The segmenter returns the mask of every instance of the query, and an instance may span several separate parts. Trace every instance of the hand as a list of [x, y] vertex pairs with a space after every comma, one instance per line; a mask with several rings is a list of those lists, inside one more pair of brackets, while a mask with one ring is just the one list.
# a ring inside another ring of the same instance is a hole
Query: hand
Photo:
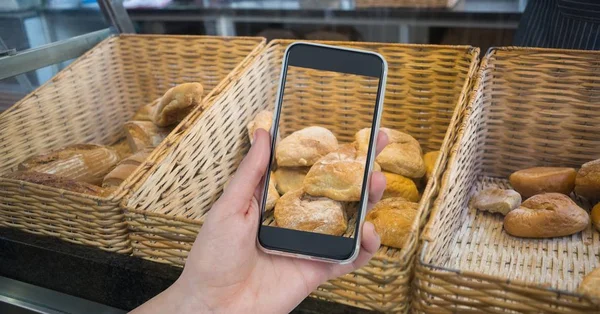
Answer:
[[[266, 170], [269, 161], [270, 135], [260, 128], [255, 134], [252, 147], [240, 165], [233, 179], [208, 214], [188, 257], [185, 267], [179, 279], [168, 289], [136, 310], [136, 312], [169, 313], [288, 313], [321, 284], [330, 279], [346, 274], [367, 264], [379, 247], [381, 241], [370, 221], [364, 223], [360, 253], [353, 263], [345, 265], [332, 264], [284, 257], [266, 254], [257, 248], [256, 237], [260, 212], [260, 208], [255, 195], [259, 195], [259, 184]], [[385, 177], [379, 172], [373, 172], [369, 192], [369, 209], [380, 199], [385, 188]], [[377, 143], [377, 154], [387, 145], [387, 136], [381, 131]]]

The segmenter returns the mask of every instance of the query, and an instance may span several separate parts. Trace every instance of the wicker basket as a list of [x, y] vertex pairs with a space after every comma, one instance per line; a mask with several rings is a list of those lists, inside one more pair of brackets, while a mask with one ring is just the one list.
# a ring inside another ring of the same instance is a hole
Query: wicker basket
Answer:
[[[284, 50], [292, 41], [273, 41], [229, 88], [204, 112], [163, 160], [157, 160], [147, 176], [134, 187], [133, 194], [124, 201], [135, 256], [182, 266], [207, 211], [220, 195], [224, 183], [234, 172], [249, 147], [246, 125], [260, 110], [269, 109], [274, 105]], [[407, 131], [420, 141], [425, 151], [441, 149], [444, 153], [448, 145], [445, 135], [454, 137], [454, 132], [445, 133], [455, 124], [455, 117], [466, 104], [466, 93], [477, 66], [479, 50], [468, 46], [432, 46], [362, 43], [336, 43], [333, 44], [377, 51], [386, 57], [389, 65], [389, 73], [382, 125]], [[313, 294], [317, 296], [353, 305], [380, 310], [407, 310], [411, 269], [416, 246], [419, 223], [415, 221], [410, 242], [404, 251], [385, 247], [380, 250], [370, 265], [352, 274], [327, 283]], [[335, 115], [339, 118], [333, 125], [331, 120], [308, 115], [301, 111], [288, 122], [288, 126], [306, 118], [328, 127], [338, 135], [340, 140], [351, 140], [356, 130], [351, 128], [356, 119], [368, 119], [352, 108], [353, 103], [331, 97], [330, 90], [321, 88], [319, 84], [346, 89], [344, 99], [357, 99], [361, 86], [355, 82], [335, 82], [325, 79], [319, 81], [296, 76], [286, 82], [286, 97], [297, 95], [300, 106], [318, 106], [323, 102], [333, 104], [329, 109], [337, 107], [346, 114]], [[428, 208], [446, 157], [442, 153], [436, 171], [438, 179], [432, 179], [421, 201], [421, 208]], [[310, 93], [289, 91], [301, 80], [312, 87]]]
[[[139, 107], [160, 96], [174, 84], [192, 81], [201, 82], [209, 94], [205, 99], [212, 99], [229, 83], [228, 76], [248, 64], [264, 46], [264, 38], [234, 38], [187, 36], [152, 36], [124, 35], [106, 39], [44, 85], [0, 115], [0, 174], [13, 171], [20, 162], [31, 155], [75, 143], [88, 143], [111, 144], [124, 136], [123, 123], [133, 116]], [[95, 197], [9, 179], [0, 179], [0, 226], [16, 228], [33, 233], [54, 236], [70, 242], [94, 246], [110, 251], [125, 253], [131, 252], [124, 215], [119, 204], [131, 184], [130, 179], [123, 183], [116, 192], [106, 197]], [[177, 135], [177, 129], [168, 139]], [[148, 163], [140, 168], [149, 169]]]
[[400, 7], [407, 8], [451, 8], [455, 6], [459, 0], [355, 0], [355, 6], [358, 8], [396, 8]]
[[[505, 312], [558, 313], [600, 312], [600, 309], [575, 292], [583, 276], [599, 265], [600, 243], [599, 233], [590, 227], [582, 232], [571, 236], [551, 239], [521, 239], [507, 235], [503, 230], [503, 217], [467, 208], [469, 199], [477, 191], [487, 186], [509, 186], [506, 177], [515, 170], [536, 166], [559, 166], [578, 167], [585, 162], [600, 158], [600, 130], [598, 104], [600, 97], [600, 52], [518, 48], [498, 48], [490, 51], [483, 61], [459, 136], [458, 142], [452, 152], [439, 194], [432, 210], [432, 216], [422, 235], [423, 243], [416, 272], [415, 308], [418, 312], [435, 313]], [[590, 205], [576, 199], [584, 208], [589, 209]]]

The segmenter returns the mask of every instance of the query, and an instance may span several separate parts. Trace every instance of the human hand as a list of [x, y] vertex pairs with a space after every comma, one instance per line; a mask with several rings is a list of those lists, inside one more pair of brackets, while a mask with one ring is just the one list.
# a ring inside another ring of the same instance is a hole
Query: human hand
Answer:
[[[366, 265], [380, 246], [380, 239], [371, 223], [366, 221], [363, 226], [360, 254], [353, 263], [343, 265], [304, 260], [267, 254], [258, 249], [256, 242], [256, 236], [259, 223], [260, 207], [256, 197], [260, 192], [259, 184], [266, 170], [270, 156], [270, 135], [260, 128], [255, 134], [252, 147], [240, 165], [231, 182], [209, 212], [188, 257], [184, 270], [176, 283], [160, 295], [138, 308], [139, 313], [148, 312], [204, 313], [208, 312], [223, 313], [288, 313], [321, 284], [330, 279], [338, 277]], [[380, 199], [385, 188], [385, 177], [379, 172], [373, 172], [369, 192], [369, 209]], [[387, 136], [381, 131], [377, 140], [377, 154], [387, 145]]]

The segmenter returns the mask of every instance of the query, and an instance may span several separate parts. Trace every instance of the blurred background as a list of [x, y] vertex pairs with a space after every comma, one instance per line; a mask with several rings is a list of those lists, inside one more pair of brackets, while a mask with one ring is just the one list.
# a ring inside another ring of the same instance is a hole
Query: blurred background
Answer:
[[[263, 36], [268, 39], [279, 38], [364, 41], [430, 44], [465, 44], [481, 47], [482, 54], [491, 46], [511, 45], [520, 20], [528, 0], [279, 0], [110, 0], [122, 2], [137, 33], [212, 35], [235, 36]], [[106, 20], [96, 0], [0, 0], [0, 53], [9, 54], [46, 45], [104, 29], [113, 24]], [[51, 77], [73, 60], [68, 60], [15, 76], [0, 80], [0, 111], [4, 110]]]

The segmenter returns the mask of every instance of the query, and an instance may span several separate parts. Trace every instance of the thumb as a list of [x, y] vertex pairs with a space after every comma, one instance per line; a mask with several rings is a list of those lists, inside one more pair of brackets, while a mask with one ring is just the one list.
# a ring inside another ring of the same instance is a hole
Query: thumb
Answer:
[[233, 211], [244, 211], [248, 209], [249, 202], [252, 200], [255, 191], [265, 173], [270, 157], [270, 137], [269, 133], [262, 129], [258, 129], [254, 134], [254, 139], [251, 148], [246, 156], [240, 164], [230, 183], [226, 188], [219, 201], [227, 205], [224, 210]]

